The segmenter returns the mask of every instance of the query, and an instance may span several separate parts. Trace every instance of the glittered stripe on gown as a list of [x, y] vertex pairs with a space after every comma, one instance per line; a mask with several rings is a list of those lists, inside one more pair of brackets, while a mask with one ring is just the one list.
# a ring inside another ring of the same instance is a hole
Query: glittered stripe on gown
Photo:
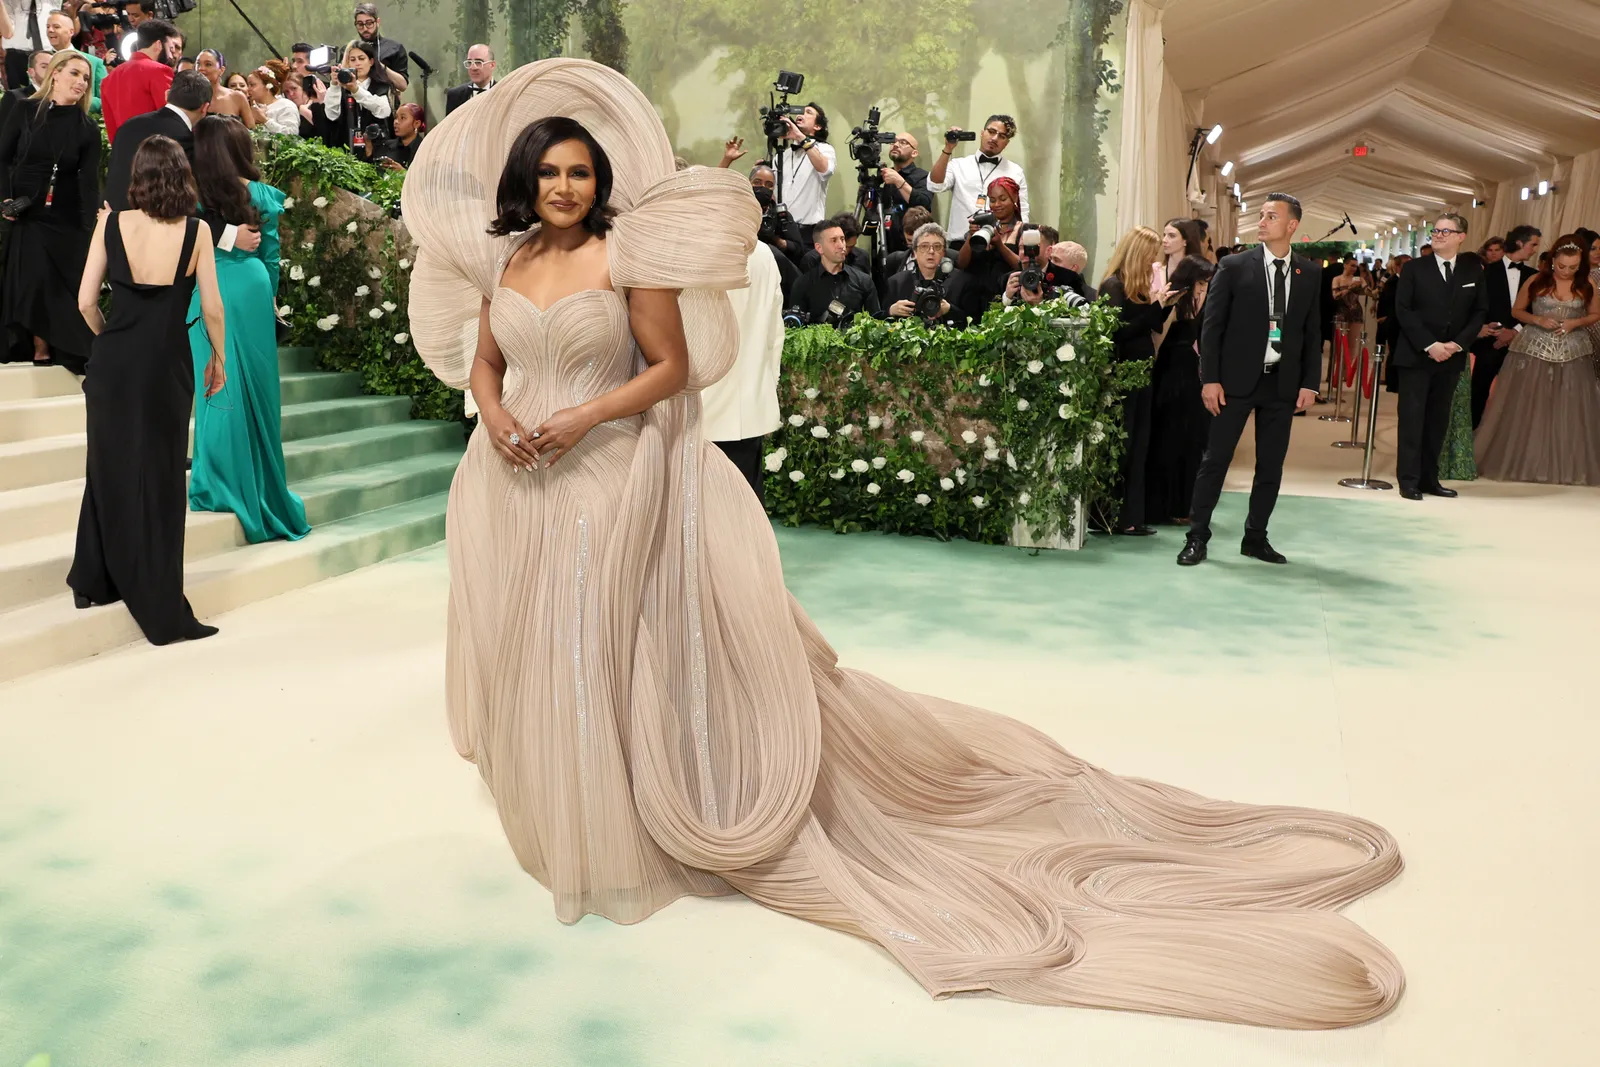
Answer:
[[518, 861], [550, 890], [563, 922], [591, 912], [633, 923], [682, 895], [740, 892], [766, 906], [874, 941], [935, 996], [986, 988], [1023, 1001], [1141, 1010], [1310, 1029], [1361, 1023], [1391, 1009], [1404, 983], [1393, 955], [1334, 910], [1396, 876], [1402, 864], [1393, 838], [1366, 820], [1309, 809], [1235, 804], [1108, 773], [1076, 759], [1040, 731], [989, 712], [903, 691], [838, 665], [832, 649], [786, 590], [770, 523], [732, 464], [700, 439], [698, 390], [727, 371], [737, 335], [722, 289], [741, 285], [758, 215], [742, 176], [697, 168], [674, 175], [670, 147], [650, 104], [620, 75], [582, 60], [556, 59], [522, 68], [431, 133], [408, 177], [404, 213], [420, 244], [410, 315], [419, 350], [445, 382], [465, 385], [481, 299], [491, 297], [491, 325], [508, 365], [505, 405], [525, 425], [615, 387], [639, 370], [622, 294], [583, 292], [542, 310], [497, 284], [513, 242], [483, 236], [510, 139], [540, 115], [569, 114], [592, 130], [613, 161], [619, 217], [606, 245], [614, 288], [678, 288], [691, 357], [690, 389], [636, 417], [599, 427], [553, 470], [516, 474], [476, 432], [450, 493], [447, 691], [452, 737], [488, 783]]

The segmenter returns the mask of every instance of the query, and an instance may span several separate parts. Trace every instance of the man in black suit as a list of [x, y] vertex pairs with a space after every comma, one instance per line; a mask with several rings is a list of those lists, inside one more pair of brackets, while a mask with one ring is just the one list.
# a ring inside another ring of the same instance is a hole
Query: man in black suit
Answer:
[[194, 153], [193, 127], [208, 112], [213, 93], [210, 81], [196, 70], [175, 73], [167, 95], [167, 104], [164, 108], [128, 119], [118, 131], [119, 135], [112, 148], [107, 166], [105, 200], [115, 210], [127, 210], [127, 192], [134, 157], [139, 147], [152, 136], [164, 135], [177, 142], [192, 162]]
[[1288, 562], [1268, 541], [1267, 526], [1278, 495], [1295, 412], [1307, 410], [1316, 400], [1321, 368], [1321, 267], [1291, 252], [1291, 242], [1302, 216], [1301, 204], [1292, 196], [1274, 192], [1265, 199], [1258, 226], [1261, 248], [1222, 259], [1210, 283], [1200, 341], [1200, 371], [1203, 403], [1213, 416], [1206, 449], [1197, 475], [1188, 536], [1176, 562], [1187, 567], [1206, 560], [1211, 518], [1244, 425], [1253, 412], [1256, 420], [1256, 468], [1240, 554], [1279, 565]]
[[1457, 256], [1468, 230], [1464, 217], [1449, 212], [1440, 216], [1431, 234], [1434, 252], [1407, 263], [1400, 278], [1395, 311], [1400, 330], [1392, 360], [1400, 373], [1397, 479], [1401, 495], [1408, 500], [1421, 500], [1424, 494], [1454, 498], [1457, 492], [1439, 484], [1438, 461], [1446, 433], [1455, 389], [1467, 359], [1467, 350], [1477, 338], [1488, 317], [1485, 273], [1480, 260], [1475, 256]]
[[1492, 385], [1503, 365], [1508, 348], [1520, 327], [1514, 320], [1512, 309], [1522, 285], [1537, 272], [1527, 264], [1530, 258], [1536, 263], [1542, 237], [1541, 230], [1529, 225], [1520, 225], [1511, 230], [1504, 242], [1505, 252], [1500, 261], [1484, 268], [1488, 322], [1483, 329], [1496, 328], [1478, 339], [1472, 346], [1473, 355], [1471, 413], [1474, 430], [1481, 421]]
[[449, 88], [446, 93], [446, 116], [473, 97], [493, 87], [496, 63], [491, 47], [486, 44], [475, 44], [470, 47], [464, 64], [469, 79], [467, 83]]

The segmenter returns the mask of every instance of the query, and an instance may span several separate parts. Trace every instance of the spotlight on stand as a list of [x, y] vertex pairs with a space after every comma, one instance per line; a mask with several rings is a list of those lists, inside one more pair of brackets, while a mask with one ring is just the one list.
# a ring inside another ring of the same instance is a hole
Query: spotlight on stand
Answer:
[[1522, 187], [1520, 199], [1526, 201], [1530, 199], [1530, 191], [1529, 187]]
[[1232, 172], [1234, 168], [1234, 162], [1230, 160], [1224, 163], [1220, 172], [1223, 177], [1228, 177]]
[[1185, 188], [1186, 192], [1192, 181], [1196, 162], [1203, 146], [1209, 144], [1215, 144], [1222, 134], [1222, 125], [1214, 125], [1209, 132], [1203, 128], [1195, 128], [1191, 143], [1189, 165], [1185, 181]]
[[1218, 124], [1213, 126], [1206, 136], [1206, 144], [1213, 145], [1220, 139], [1223, 129], [1222, 125]]

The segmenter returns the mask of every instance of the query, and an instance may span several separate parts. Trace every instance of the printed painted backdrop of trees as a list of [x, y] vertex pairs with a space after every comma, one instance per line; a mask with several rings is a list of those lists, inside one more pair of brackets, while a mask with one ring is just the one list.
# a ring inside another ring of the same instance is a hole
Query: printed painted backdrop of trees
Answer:
[[[804, 99], [821, 101], [829, 114], [841, 166], [830, 190], [830, 204], [841, 209], [853, 200], [856, 174], [843, 155], [848, 132], [874, 103], [883, 108], [883, 128], [916, 132], [923, 145], [921, 163], [930, 167], [947, 125], [977, 126], [993, 110], [1013, 113], [1021, 131], [1010, 152], [1028, 171], [1035, 220], [1049, 222], [1093, 250], [1115, 235], [1097, 234], [1097, 197], [1107, 193], [1107, 124], [1115, 118], [1123, 0], [809, 0], [533, 0], [389, 0], [381, 3], [383, 30], [440, 68], [429, 108], [442, 106], [442, 89], [465, 79], [460, 64], [469, 43], [486, 40], [495, 45], [503, 68], [555, 54], [586, 55], [625, 70], [657, 105], [680, 152], [695, 163], [719, 160], [723, 135], [743, 135], [753, 161], [763, 150], [756, 111], [780, 67], [807, 75]], [[245, 9], [282, 50], [297, 40], [342, 43], [351, 37], [353, 0], [241, 0]], [[255, 66], [267, 50], [233, 10], [208, 4], [180, 20], [195, 48], [219, 46], [236, 68]]]

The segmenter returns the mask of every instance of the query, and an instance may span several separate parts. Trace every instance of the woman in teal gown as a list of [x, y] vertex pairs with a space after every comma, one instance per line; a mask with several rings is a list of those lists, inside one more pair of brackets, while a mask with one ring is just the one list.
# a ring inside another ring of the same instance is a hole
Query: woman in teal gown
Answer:
[[[218, 236], [229, 226], [258, 225], [262, 240], [254, 252], [217, 250], [217, 273], [224, 304], [228, 381], [224, 391], [196, 405], [189, 501], [193, 511], [231, 512], [237, 516], [250, 543], [282, 538], [295, 541], [310, 532], [302, 500], [288, 489], [281, 435], [281, 394], [277, 350], [275, 303], [279, 274], [278, 218], [286, 195], [259, 180], [248, 131], [233, 117], [209, 116], [196, 125], [194, 171], [201, 198], [202, 217]], [[198, 380], [213, 349], [196, 305], [190, 312], [190, 341]]]

